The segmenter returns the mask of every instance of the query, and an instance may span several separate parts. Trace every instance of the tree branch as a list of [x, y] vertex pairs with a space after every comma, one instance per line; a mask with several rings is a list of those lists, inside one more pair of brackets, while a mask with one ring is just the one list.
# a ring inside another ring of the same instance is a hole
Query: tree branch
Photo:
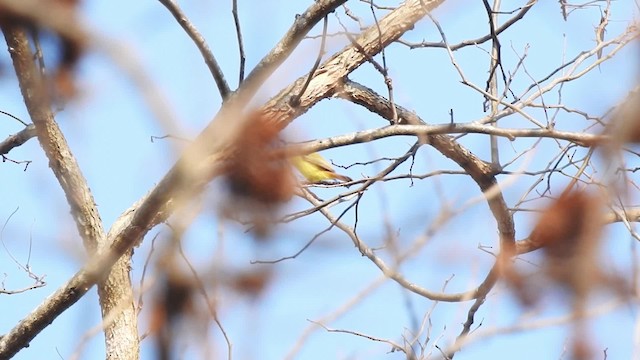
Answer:
[[223, 101], [228, 97], [231, 91], [222, 71], [218, 63], [206, 42], [204, 38], [196, 28], [189, 20], [174, 0], [159, 0], [161, 4], [165, 6], [196, 45], [199, 50], [215, 81]]
[[9, 136], [4, 141], [0, 142], [0, 155], [4, 155], [9, 153], [13, 149], [22, 145], [30, 139], [36, 135], [36, 130], [34, 124], [30, 124], [17, 133]]
[[[50, 99], [45, 81], [34, 64], [26, 29], [15, 25], [3, 24], [2, 29], [6, 40], [26, 106], [35, 127], [35, 133], [49, 161], [49, 165], [65, 193], [67, 201], [71, 209], [71, 213], [88, 254], [92, 256], [101, 249], [108, 246], [98, 210], [88, 185], [50, 109]], [[129, 303], [128, 307], [115, 316], [115, 320], [106, 326], [105, 331], [107, 354], [110, 359], [137, 359], [139, 355], [139, 343], [137, 329], [137, 318], [133, 304], [132, 290], [129, 276], [130, 250], [127, 256], [122, 256], [113, 267], [103, 268], [102, 273], [110, 274], [99, 287], [99, 292], [103, 318], [116, 308], [116, 304]], [[0, 341], [0, 353], [14, 354], [56, 317], [51, 317], [48, 322], [35, 322], [14, 338], [7, 337], [8, 342]], [[49, 311], [63, 311], [67, 308], [62, 305], [60, 309], [49, 308]], [[72, 304], [62, 300], [61, 304]]]

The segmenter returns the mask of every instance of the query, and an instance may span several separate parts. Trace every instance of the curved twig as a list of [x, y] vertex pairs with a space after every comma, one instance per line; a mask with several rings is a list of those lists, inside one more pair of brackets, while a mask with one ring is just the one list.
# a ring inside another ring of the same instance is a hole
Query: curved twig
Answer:
[[199, 50], [213, 77], [223, 100], [225, 100], [229, 95], [231, 91], [222, 71], [214, 55], [207, 44], [205, 39], [187, 17], [178, 5], [174, 0], [159, 0], [160, 3], [165, 6], [188, 35], [193, 41]]

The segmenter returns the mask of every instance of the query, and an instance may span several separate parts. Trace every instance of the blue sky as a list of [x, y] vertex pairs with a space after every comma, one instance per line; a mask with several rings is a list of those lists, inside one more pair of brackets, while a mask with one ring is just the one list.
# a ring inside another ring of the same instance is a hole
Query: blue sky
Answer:
[[[94, 195], [107, 230], [117, 216], [157, 183], [175, 161], [174, 142], [148, 140], [166, 134], [129, 77], [103, 53], [89, 53], [78, 70], [79, 97], [57, 116]], [[234, 343], [234, 359], [282, 359], [290, 351], [304, 329], [334, 310], [381, 277], [378, 269], [359, 253], [344, 234], [332, 229], [298, 258], [274, 265], [275, 279], [257, 303], [232, 292], [223, 292], [219, 309], [221, 320]], [[7, 331], [75, 272], [84, 263], [83, 249], [62, 193], [35, 138], [9, 155], [14, 160], [33, 160], [25, 173], [20, 165], [0, 162], [0, 218], [4, 222], [17, 207], [1, 236], [7, 250], [0, 250], [0, 268], [6, 289], [20, 288], [32, 283], [12, 261], [9, 253], [24, 265], [28, 256], [34, 273], [46, 275], [47, 286], [21, 294], [0, 297], [1, 334]], [[174, 112], [184, 137], [193, 138], [214, 115], [222, 102], [211, 77], [195, 46], [159, 2], [85, 2], [82, 15], [94, 31], [119, 42], [138, 59]], [[402, 246], [408, 246], [434, 222], [444, 206], [459, 208], [480, 194], [474, 183], [459, 174], [425, 180], [402, 180], [375, 185], [362, 200], [358, 225], [360, 234], [371, 247], [383, 245], [388, 221]], [[481, 96], [462, 84], [444, 49], [415, 49], [393, 44], [386, 52], [396, 103], [413, 110], [429, 123], [447, 123], [452, 108], [457, 122], [471, 122], [483, 116]], [[496, 246], [497, 234], [485, 202], [479, 201], [443, 226], [424, 247], [400, 268], [410, 280], [435, 291], [455, 273], [446, 290], [453, 292], [470, 289], [484, 277], [494, 258], [477, 249], [478, 245]], [[251, 269], [250, 261], [274, 259], [294, 253], [329, 223], [317, 214], [278, 228], [272, 241], [258, 245], [234, 223], [220, 222], [216, 215], [221, 186], [215, 181], [204, 198], [203, 212], [183, 239], [189, 257], [204, 273], [220, 255], [227, 269]], [[528, 45], [526, 67], [532, 78], [541, 78], [565, 59], [593, 46], [599, 11], [595, 8], [572, 14], [567, 23], [562, 20], [557, 2], [542, 2], [501, 38], [505, 69], [512, 69]], [[434, 303], [406, 292], [393, 282], [386, 281], [340, 319], [325, 325], [401, 342]], [[576, 83], [566, 84], [562, 102], [598, 115], [617, 102], [636, 81], [637, 47], [630, 47]], [[471, 344], [456, 355], [456, 359], [560, 359], [570, 333], [567, 326], [553, 326], [496, 336]], [[15, 359], [70, 358], [79, 347], [81, 335], [100, 323], [96, 292], [92, 291], [44, 331]], [[247, 56], [247, 72], [267, 53], [307, 4], [278, 1], [257, 4], [241, 1], [239, 5]], [[339, 99], [325, 100], [295, 121], [287, 133], [295, 140], [314, 139], [382, 126], [387, 122], [365, 110]], [[180, 5], [207, 40], [233, 88], [237, 86], [238, 59], [229, 2], [188, 1]], [[342, 333], [329, 333], [318, 327], [298, 353], [297, 359], [403, 359], [402, 353], [390, 353], [389, 345]], [[567, 313], [561, 297], [550, 290], [538, 312], [522, 321], [523, 311], [504, 286], [498, 286], [477, 315], [478, 332], [519, 323], [531, 323]], [[629, 304], [590, 321], [595, 349], [608, 349], [609, 359], [630, 358], [637, 310]], [[451, 43], [486, 34], [486, 16], [480, 2], [470, 5], [451, 0], [435, 13]], [[403, 154], [415, 140], [403, 137], [325, 151], [327, 158], [344, 165]], [[317, 53], [318, 42], [304, 41], [286, 64], [263, 87], [254, 102], [259, 105], [310, 68]], [[443, 347], [450, 345], [459, 331], [471, 303], [439, 304], [433, 310], [431, 339]], [[610, 226], [604, 241], [603, 263], [620, 271], [630, 271], [630, 250], [636, 244], [620, 225]], [[0, 81], [0, 109], [29, 121], [6, 55], [0, 56], [4, 71]], [[468, 77], [481, 86], [486, 79], [489, 43], [455, 52], [456, 58]], [[460, 170], [429, 147], [421, 148], [413, 172], [424, 173], [439, 169]], [[618, 34], [638, 12], [631, 2], [615, 2], [608, 34]], [[366, 63], [350, 77], [386, 96], [383, 78]], [[542, 168], [553, 154], [553, 142], [546, 141], [528, 158], [513, 164], [513, 171], [529, 160], [532, 168]], [[441, 40], [432, 23], [426, 18], [403, 38], [412, 41]], [[151, 236], [168, 230], [162, 226], [153, 229], [134, 257], [133, 280], [137, 286]], [[508, 160], [532, 144], [532, 140], [520, 139], [513, 143], [501, 139], [502, 160]], [[488, 139], [484, 136], [467, 136], [460, 141], [481, 157], [488, 159]], [[81, 353], [81, 359], [103, 358], [104, 350], [102, 335], [93, 336]], [[505, 189], [506, 200], [513, 205], [533, 180], [520, 177]], [[344, 172], [355, 179], [373, 175], [385, 165], [351, 166]], [[227, 356], [220, 333], [213, 325], [205, 336], [218, 356]], [[517, 239], [526, 236], [536, 221], [528, 214], [517, 214]], [[561, 114], [557, 126], [571, 130], [584, 127], [584, 119]], [[22, 128], [11, 119], [1, 118], [0, 139]], [[532, 80], [521, 72], [512, 86], [518, 94]], [[370, 25], [368, 7], [354, 2], [350, 7]], [[327, 57], [345, 45], [345, 38], [330, 40]], [[153, 359], [153, 342], [143, 341], [142, 359]], [[512, 127], [531, 127], [519, 117], [504, 121]], [[299, 199], [286, 206], [292, 211], [309, 207]], [[325, 199], [340, 189], [321, 189], [316, 192]], [[504, 1], [503, 9], [519, 7], [522, 2]], [[148, 321], [145, 313], [139, 322], [143, 333]], [[201, 356], [191, 342], [187, 354]], [[331, 31], [339, 29], [334, 17], [330, 17]], [[595, 297], [594, 306], [602, 303], [607, 294]], [[557, 102], [555, 91], [544, 99]], [[534, 262], [540, 259], [534, 254], [524, 257]], [[347, 23], [342, 9], [336, 14]], [[347, 205], [333, 207], [335, 214]], [[406, 164], [397, 173], [408, 173]], [[630, 159], [629, 166], [637, 166], [637, 160]], [[353, 212], [345, 222], [353, 224]]]

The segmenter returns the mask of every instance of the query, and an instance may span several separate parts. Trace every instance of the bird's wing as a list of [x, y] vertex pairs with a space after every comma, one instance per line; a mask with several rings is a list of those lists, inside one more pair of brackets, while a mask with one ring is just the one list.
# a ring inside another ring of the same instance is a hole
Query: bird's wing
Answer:
[[325, 171], [334, 172], [332, 165], [320, 155], [316, 153], [314, 153], [303, 156], [305, 160], [314, 165]]

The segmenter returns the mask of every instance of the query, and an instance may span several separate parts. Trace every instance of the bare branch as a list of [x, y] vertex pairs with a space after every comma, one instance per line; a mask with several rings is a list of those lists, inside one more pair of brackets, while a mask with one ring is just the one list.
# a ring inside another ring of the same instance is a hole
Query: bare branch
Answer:
[[1, 142], [0, 143], [0, 155], [4, 155], [9, 153], [13, 149], [22, 145], [27, 142], [31, 138], [36, 136], [36, 127], [32, 124], [30, 124], [16, 134], [11, 135]]
[[239, 16], [238, 13], [237, 0], [232, 0], [232, 13], [236, 30], [236, 35], [238, 43], [239, 57], [239, 79], [238, 84], [240, 84], [244, 81], [245, 65], [246, 59], [241, 29]]
[[[25, 29], [14, 25], [4, 24], [2, 28], [13, 62], [25, 103], [35, 127], [36, 135], [49, 160], [49, 164], [65, 194], [78, 230], [89, 255], [93, 255], [101, 249], [108, 246], [98, 210], [88, 185], [50, 109], [50, 99], [45, 82], [40, 72], [34, 65], [27, 35]], [[129, 256], [123, 256], [116, 265], [103, 268], [100, 278], [106, 278], [99, 288], [103, 316], [115, 312], [116, 321], [107, 325], [106, 334], [107, 351], [114, 360], [122, 356], [128, 357], [134, 354], [137, 358], [139, 343], [137, 333], [137, 327], [129, 274]], [[28, 344], [28, 340], [34, 336], [54, 319], [49, 320], [39, 319], [40, 323], [29, 327], [27, 331], [21, 332], [14, 338], [4, 336], [0, 344], [0, 354], [8, 347], [7, 352], [14, 353]], [[129, 306], [128, 312], [116, 310], [121, 302], [128, 302]], [[50, 308], [48, 313], [65, 310], [66, 301], [61, 299], [60, 304], [64, 304], [62, 308], [56, 309]]]
[[223, 101], [228, 97], [231, 91], [222, 71], [215, 57], [206, 42], [204, 38], [183, 12], [174, 0], [159, 0], [169, 11], [197, 46], [215, 81]]
[[440, 5], [444, 0], [411, 0], [404, 3], [379, 21], [377, 25], [366, 30], [348, 46], [323, 63], [316, 73], [298, 107], [292, 108], [289, 101], [290, 95], [297, 94], [306, 80], [306, 76], [298, 79], [290, 86], [283, 90], [265, 105], [264, 109], [269, 117], [285, 126], [296, 117], [302, 114], [319, 101], [333, 94], [337, 89], [342, 79], [370, 58], [381, 52], [383, 48], [398, 39], [407, 31], [411, 30], [416, 22], [422, 19], [426, 13]]
[[64, 191], [79, 232], [87, 248], [91, 252], [95, 251], [104, 238], [104, 232], [99, 214], [94, 199], [78, 165], [60, 129], [55, 121], [49, 106], [50, 100], [44, 81], [32, 62], [33, 57], [26, 32], [23, 28], [7, 25], [2, 28], [13, 62], [25, 103], [35, 127], [35, 132], [42, 147], [49, 160], [49, 164]]

